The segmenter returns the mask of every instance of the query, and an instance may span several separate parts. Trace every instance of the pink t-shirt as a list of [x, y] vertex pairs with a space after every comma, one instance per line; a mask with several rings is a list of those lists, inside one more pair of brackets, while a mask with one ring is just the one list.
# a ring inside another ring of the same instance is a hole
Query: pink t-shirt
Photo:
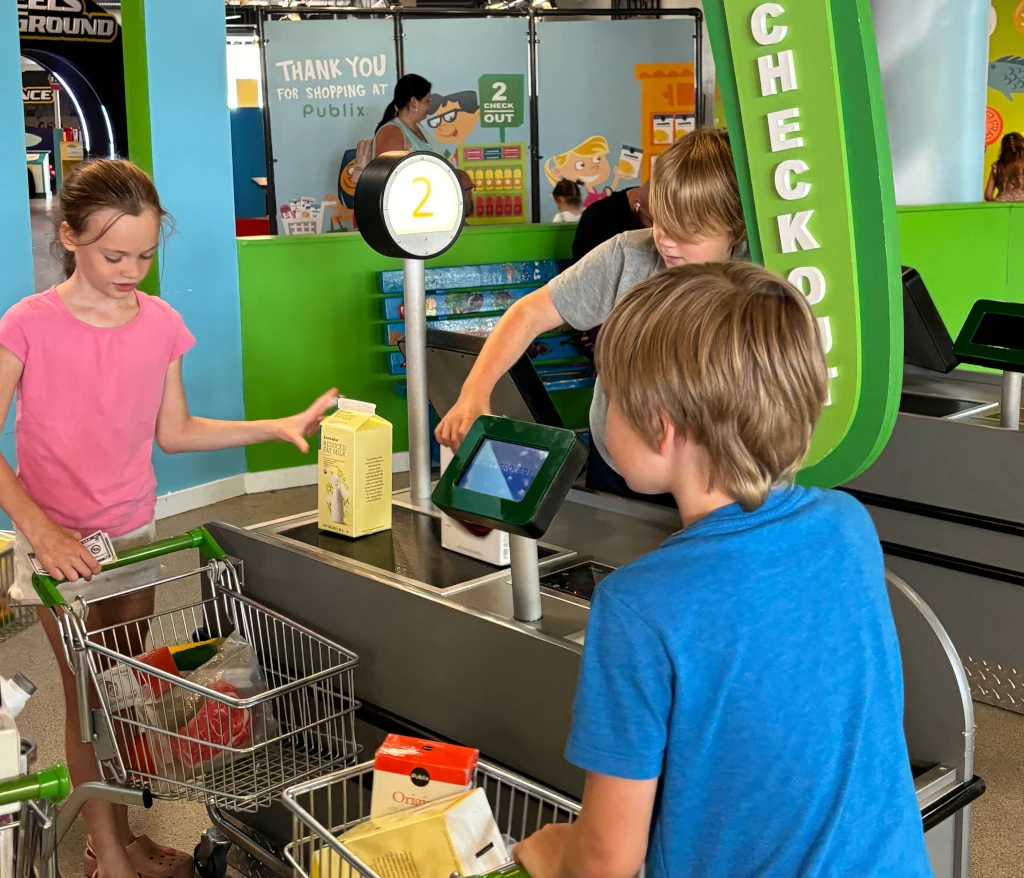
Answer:
[[163, 300], [136, 291], [140, 311], [131, 321], [117, 328], [92, 327], [74, 317], [53, 288], [16, 303], [0, 320], [0, 343], [20, 359], [25, 366], [17, 391], [16, 440], [20, 479], [31, 497], [54, 522], [87, 534], [100, 529], [116, 537], [146, 525], [154, 515], [157, 484], [151, 457], [167, 368], [193, 345], [195, 341], [179, 314]]

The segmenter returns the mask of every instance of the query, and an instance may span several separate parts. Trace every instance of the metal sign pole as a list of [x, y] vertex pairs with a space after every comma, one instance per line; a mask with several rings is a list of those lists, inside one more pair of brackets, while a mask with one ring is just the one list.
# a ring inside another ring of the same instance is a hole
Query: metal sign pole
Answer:
[[430, 427], [426, 358], [425, 267], [424, 261], [406, 258], [403, 262], [405, 318], [405, 354], [406, 366], [410, 476], [410, 492], [412, 500], [429, 500], [431, 494]]

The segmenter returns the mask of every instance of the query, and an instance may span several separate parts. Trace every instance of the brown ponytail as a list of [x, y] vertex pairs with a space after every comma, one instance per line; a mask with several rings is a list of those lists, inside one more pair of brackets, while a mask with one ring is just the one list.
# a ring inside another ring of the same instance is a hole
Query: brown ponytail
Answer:
[[62, 184], [55, 220], [56, 233], [51, 246], [52, 254], [61, 260], [66, 277], [70, 277], [75, 269], [75, 254], [65, 249], [60, 239], [60, 230], [63, 223], [67, 223], [75, 237], [82, 235], [91, 216], [99, 210], [113, 209], [119, 212], [91, 241], [82, 243], [92, 243], [100, 238], [120, 216], [127, 215], [138, 217], [146, 210], [153, 210], [163, 223], [170, 220], [170, 215], [163, 207], [151, 178], [142, 170], [127, 160], [96, 159], [81, 163], [70, 172]]

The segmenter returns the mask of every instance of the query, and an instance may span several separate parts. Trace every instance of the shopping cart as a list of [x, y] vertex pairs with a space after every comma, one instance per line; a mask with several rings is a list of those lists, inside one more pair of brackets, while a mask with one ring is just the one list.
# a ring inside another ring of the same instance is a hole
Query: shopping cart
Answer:
[[[347, 878], [358, 875], [364, 878], [381, 878], [376, 872], [338, 841], [338, 835], [368, 819], [372, 786], [373, 763], [369, 762], [286, 788], [282, 797], [285, 805], [293, 814], [293, 842], [285, 847], [284, 856], [302, 878]], [[476, 772], [474, 785], [484, 789], [498, 826], [509, 844], [519, 841], [549, 823], [572, 823], [580, 811], [580, 803], [556, 793], [498, 766], [481, 761]], [[341, 868], [342, 861], [351, 868]]]
[[[162, 798], [205, 803], [212, 818], [224, 811], [254, 811], [273, 802], [285, 787], [353, 763], [356, 758], [354, 672], [358, 659], [353, 653], [243, 596], [242, 563], [227, 557], [204, 527], [183, 535], [128, 551], [104, 571], [198, 547], [207, 561], [204, 567], [141, 585], [121, 595], [198, 576], [204, 580], [202, 601], [112, 627], [88, 630], [89, 601], [78, 599], [67, 603], [50, 577], [34, 576], [34, 584], [44, 605], [54, 611], [61, 633], [65, 657], [76, 675], [79, 705], [89, 703], [90, 680], [98, 694], [99, 709], [80, 711], [82, 741], [92, 741], [104, 780]], [[245, 697], [229, 687], [207, 686], [139, 660], [138, 656], [163, 647], [181, 647], [231, 635], [244, 641], [265, 680], [265, 690]], [[197, 865], [203, 875], [215, 878], [226, 869], [222, 847], [211, 863], [211, 851], [196, 848]], [[256, 851], [273, 866], [283, 867], [271, 851]]]
[[13, 531], [0, 530], [0, 643], [4, 642], [14, 634], [32, 625], [38, 618], [32, 606], [11, 605], [9, 593], [14, 581], [14, 551], [15, 535]]
[[[102, 800], [120, 804], [150, 807], [153, 799], [146, 792], [111, 786], [96, 782], [80, 784], [69, 797], [70, 781], [66, 766], [59, 764], [38, 772], [0, 781], [0, 808], [20, 803], [21, 807], [14, 817], [5, 815], [0, 823], [0, 874], [22, 878], [57, 878], [57, 846], [74, 822], [86, 802], [90, 800]], [[67, 801], [58, 809], [57, 804], [66, 797]]]

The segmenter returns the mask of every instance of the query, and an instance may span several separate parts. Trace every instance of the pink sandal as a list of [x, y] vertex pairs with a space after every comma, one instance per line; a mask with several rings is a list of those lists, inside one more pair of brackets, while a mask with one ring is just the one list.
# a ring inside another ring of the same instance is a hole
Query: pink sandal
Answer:
[[[185, 852], [156, 845], [148, 836], [138, 836], [125, 848], [133, 867], [141, 878], [194, 878], [194, 864], [192, 856]], [[86, 878], [98, 878], [98, 861], [92, 845], [91, 838], [87, 838], [86, 846], [83, 856], [83, 867]]]

